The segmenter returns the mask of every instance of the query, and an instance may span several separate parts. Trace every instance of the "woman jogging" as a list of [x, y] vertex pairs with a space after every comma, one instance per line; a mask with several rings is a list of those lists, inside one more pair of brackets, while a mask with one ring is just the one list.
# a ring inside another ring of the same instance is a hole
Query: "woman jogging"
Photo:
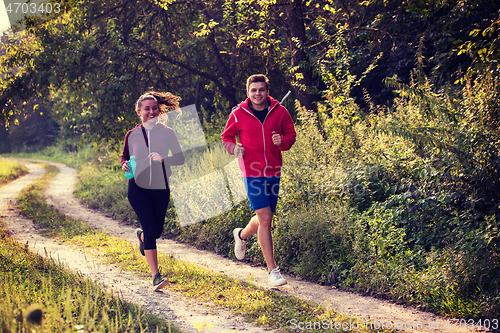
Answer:
[[149, 91], [138, 98], [135, 109], [142, 122], [126, 134], [121, 159], [122, 171], [130, 171], [129, 162], [131, 156], [135, 156], [136, 165], [133, 178], [128, 181], [128, 199], [138, 218], [142, 229], [137, 229], [136, 234], [139, 244], [139, 252], [145, 256], [153, 278], [154, 292], [161, 289], [169, 282], [160, 274], [158, 266], [156, 240], [160, 238], [163, 230], [166, 213], [170, 198], [170, 191], [168, 183], [168, 179], [172, 173], [170, 166], [175, 165], [182, 165], [185, 161], [183, 153], [174, 130], [160, 122], [159, 118], [165, 117], [167, 110], [179, 109], [179, 97], [168, 92], [164, 93]]

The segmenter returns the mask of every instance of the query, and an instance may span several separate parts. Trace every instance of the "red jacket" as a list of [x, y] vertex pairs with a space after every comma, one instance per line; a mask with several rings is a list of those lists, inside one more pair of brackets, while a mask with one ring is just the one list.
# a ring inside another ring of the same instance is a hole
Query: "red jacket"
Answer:
[[[185, 160], [183, 153], [174, 130], [158, 122], [150, 131], [146, 130], [142, 125], [137, 125], [134, 129], [127, 132], [124, 142], [124, 146], [121, 157], [121, 165], [127, 162], [133, 154], [136, 158], [136, 170], [133, 181], [140, 187], [152, 189], [166, 189], [166, 182], [172, 173], [170, 165], [182, 165]], [[164, 159], [163, 163], [151, 160], [148, 156], [151, 152], [157, 152]]]
[[[244, 177], [264, 177], [281, 176], [282, 158], [281, 151], [289, 150], [296, 140], [296, 134], [292, 118], [286, 108], [282, 106], [279, 102], [271, 97], [269, 97], [269, 110], [263, 124], [259, 120], [248, 107], [249, 99], [239, 105], [230, 115], [224, 131], [221, 135], [224, 147], [232, 155], [236, 142], [236, 136], [239, 136], [239, 141], [242, 145], [244, 149], [244, 157], [237, 160]], [[282, 145], [278, 147], [272, 141], [273, 131], [282, 136]]]

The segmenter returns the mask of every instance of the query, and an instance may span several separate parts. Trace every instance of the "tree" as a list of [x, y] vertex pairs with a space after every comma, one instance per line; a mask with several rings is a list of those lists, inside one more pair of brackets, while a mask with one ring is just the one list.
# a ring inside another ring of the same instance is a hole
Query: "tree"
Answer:
[[313, 88], [313, 75], [310, 61], [305, 48], [307, 42], [306, 29], [303, 17], [302, 0], [291, 0], [289, 4], [286, 7], [286, 19], [287, 27], [289, 31], [290, 47], [292, 55], [291, 60], [291, 64], [293, 76], [293, 83], [297, 97], [301, 104], [309, 110], [317, 111], [317, 107], [315, 104], [315, 96]]
[[[129, 112], [140, 92], [150, 89], [170, 90], [184, 98], [186, 103], [195, 102], [205, 109], [225, 109], [227, 113], [244, 95], [244, 79], [251, 74], [273, 66], [264, 50], [267, 46], [254, 43], [252, 38], [244, 41], [246, 31], [260, 32], [263, 19], [256, 7], [249, 2], [234, 4], [230, 1], [213, 1], [209, 2], [183, 1], [142, 2], [127, 0], [112, 1], [87, 1], [80, 6], [75, 6], [71, 12], [41, 26], [29, 26], [27, 35], [33, 48], [16, 44], [8, 45], [7, 55], [4, 59], [4, 74], [1, 102], [3, 120], [11, 116], [7, 108], [14, 108], [15, 100], [24, 100], [34, 95], [47, 98], [52, 92], [62, 89], [93, 106], [79, 116], [89, 124], [89, 132], [97, 137], [113, 137], [136, 120], [133, 113]], [[8, 73], [9, 69], [17, 66], [22, 69], [16, 74]], [[227, 14], [236, 9], [241, 14], [236, 17]], [[283, 82], [282, 77], [275, 77], [276, 82]]]
[[441, 84], [459, 70], [459, 65], [470, 65], [470, 60], [453, 53], [454, 43], [467, 35], [465, 27], [486, 28], [500, 5], [486, 0], [462, 1], [391, 1], [369, 0], [361, 2], [350, 0], [213, 0], [207, 1], [185, 0], [109, 0], [104, 2], [95, 0], [82, 0], [71, 5], [65, 14], [41, 25], [27, 24], [27, 31], [5, 44], [6, 54], [2, 59], [2, 76], [0, 84], [0, 120], [5, 121], [21, 110], [18, 104], [33, 97], [43, 101], [62, 88], [72, 99], [84, 101], [85, 112], [72, 111], [82, 124], [87, 123], [89, 132], [96, 138], [117, 137], [136, 120], [131, 110], [138, 95], [148, 89], [169, 90], [183, 97], [183, 103], [196, 104], [205, 121], [220, 123], [240, 100], [245, 98], [244, 81], [250, 74], [263, 73], [270, 76], [273, 96], [283, 96], [293, 84], [298, 101], [307, 108], [315, 111], [317, 101], [325, 98], [339, 87], [363, 107], [368, 95], [375, 104], [385, 104], [393, 95], [383, 83], [383, 79], [397, 74], [402, 81], [408, 83], [418, 44], [423, 39], [424, 47], [422, 55], [427, 61], [426, 74], [434, 73], [433, 80]]

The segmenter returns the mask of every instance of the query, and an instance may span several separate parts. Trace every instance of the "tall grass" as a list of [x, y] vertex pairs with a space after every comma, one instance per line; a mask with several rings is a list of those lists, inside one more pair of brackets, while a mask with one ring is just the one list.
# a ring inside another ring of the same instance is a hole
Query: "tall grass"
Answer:
[[[170, 282], [169, 288], [175, 291], [182, 292], [185, 296], [197, 299], [223, 307], [242, 315], [249, 321], [261, 326], [288, 331], [293, 319], [297, 322], [328, 323], [327, 328], [311, 329], [310, 332], [330, 332], [337, 331], [331, 323], [349, 322], [349, 318], [332, 310], [296, 298], [260, 288], [246, 282], [242, 282], [219, 273], [215, 273], [195, 265], [178, 260], [171, 256], [159, 254], [159, 262], [163, 274], [167, 276]], [[82, 247], [88, 250], [90, 254], [95, 255], [126, 270], [138, 273], [142, 275], [148, 275], [149, 269], [144, 259], [138, 252], [135, 246], [127, 241], [109, 235], [103, 232], [89, 230], [85, 223], [69, 218], [57, 212], [57, 210], [43, 202], [43, 191], [45, 183], [54, 176], [54, 168], [46, 167], [49, 172], [32, 186], [23, 191], [19, 198], [21, 212], [28, 218], [33, 219], [37, 225], [50, 231], [50, 235], [66, 243]], [[358, 326], [357, 331], [363, 332], [370, 331], [366, 327]], [[103, 314], [109, 324], [114, 324]]]
[[2, 304], [0, 311], [0, 320], [3, 332], [102, 332], [173, 332], [169, 325], [147, 314], [137, 305], [128, 303], [113, 295], [106, 292], [97, 284], [78, 274], [66, 270], [57, 262], [45, 258], [30, 251], [27, 245], [21, 245], [10, 236], [2, 225], [0, 232], [0, 297]]
[[28, 171], [24, 165], [10, 159], [0, 157], [0, 186], [13, 180], [27, 173]]
[[[273, 227], [273, 237], [277, 263], [284, 271], [321, 283], [334, 283], [337, 287], [385, 297], [444, 315], [466, 318], [496, 318], [500, 312], [498, 222], [498, 200], [477, 198], [485, 181], [479, 180], [477, 188], [464, 183], [464, 173], [472, 164], [462, 163], [456, 152], [428, 136], [433, 126], [446, 127], [445, 116], [430, 122], [417, 104], [396, 100], [395, 109], [390, 112], [381, 111], [376, 115], [362, 116], [353, 104], [323, 106], [317, 115], [299, 109], [300, 122], [296, 126], [298, 143], [288, 152], [284, 153], [285, 172], [281, 184], [281, 197]], [[232, 228], [245, 225], [252, 214], [244, 202], [231, 211], [182, 230], [179, 238], [226, 255], [232, 255]], [[250, 238], [246, 257], [248, 261], [264, 263], [256, 238]], [[482, 177], [477, 165], [472, 167], [471, 177]], [[448, 132], [448, 141], [465, 139], [458, 133], [453, 139]], [[402, 129], [396, 132], [375, 130], [395, 127]], [[410, 131], [415, 128], [425, 128], [425, 135]]]

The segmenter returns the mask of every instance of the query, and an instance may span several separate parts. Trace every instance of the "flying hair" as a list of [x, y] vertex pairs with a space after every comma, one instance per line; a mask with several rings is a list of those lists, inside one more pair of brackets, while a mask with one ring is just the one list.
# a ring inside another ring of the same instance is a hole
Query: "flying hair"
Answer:
[[179, 110], [180, 113], [179, 104], [180, 99], [181, 101], [181, 97], [174, 95], [169, 92], [164, 92], [148, 91], [140, 96], [136, 103], [136, 110], [140, 110], [143, 100], [155, 100], [158, 102], [158, 106], [160, 110], [160, 114], [161, 114], [175, 110]]
[[175, 110], [180, 116], [181, 110], [179, 104], [181, 97], [175, 95], [169, 92], [164, 92], [148, 91], [140, 96], [136, 103], [136, 110], [140, 110], [143, 101], [148, 100], [153, 100], [157, 101], [159, 110], [159, 116], [158, 118], [161, 123], [166, 124], [168, 117], [167, 113]]

